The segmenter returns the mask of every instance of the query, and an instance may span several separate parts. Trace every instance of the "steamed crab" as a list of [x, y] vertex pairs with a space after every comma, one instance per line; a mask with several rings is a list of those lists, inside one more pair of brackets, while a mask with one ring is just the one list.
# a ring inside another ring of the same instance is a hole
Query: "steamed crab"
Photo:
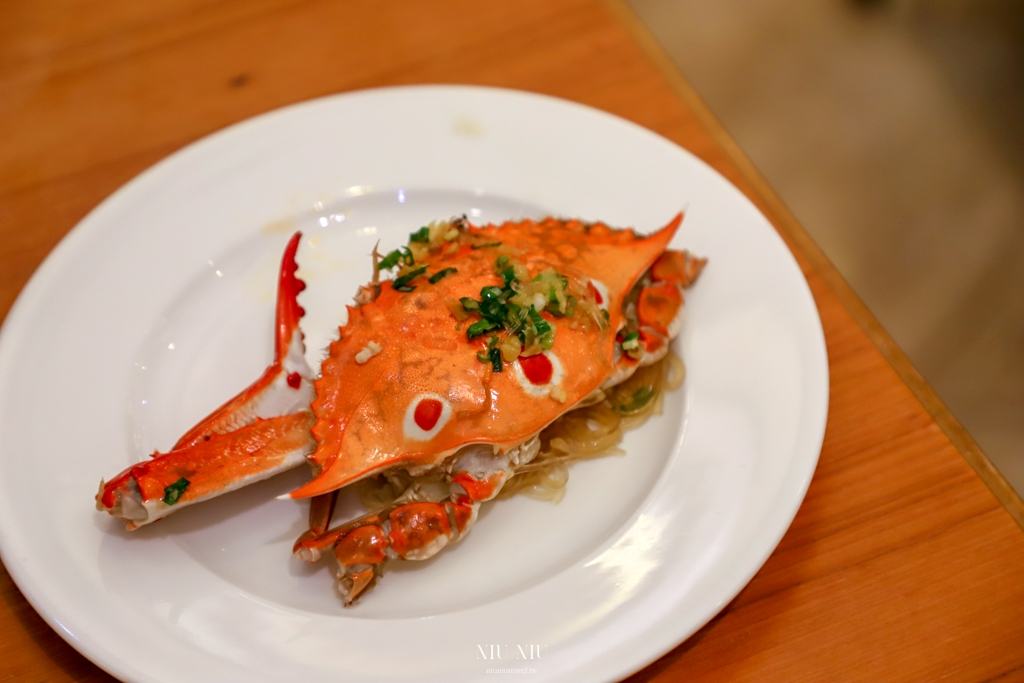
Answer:
[[[99, 487], [96, 507], [124, 520], [129, 531], [185, 506], [265, 478], [308, 461], [315, 477], [286, 497], [311, 498], [310, 527], [294, 544], [294, 555], [312, 563], [331, 550], [339, 562], [338, 586], [348, 605], [378, 578], [388, 559], [423, 560], [465, 535], [475, 522], [480, 504], [495, 497], [506, 483], [539, 455], [541, 431], [563, 414], [601, 399], [604, 391], [665, 356], [682, 322], [683, 292], [698, 276], [706, 260], [666, 248], [683, 219], [681, 214], [649, 237], [595, 223], [550, 218], [476, 227], [461, 218], [434, 223], [411, 234], [409, 244], [382, 257], [374, 250], [373, 279], [359, 291], [317, 375], [305, 362], [297, 296], [306, 285], [295, 275], [299, 233], [288, 242], [279, 274], [274, 361], [256, 382], [220, 407], [182, 436], [170, 451], [132, 466]], [[338, 489], [376, 475], [402, 481], [385, 507], [330, 529]]]

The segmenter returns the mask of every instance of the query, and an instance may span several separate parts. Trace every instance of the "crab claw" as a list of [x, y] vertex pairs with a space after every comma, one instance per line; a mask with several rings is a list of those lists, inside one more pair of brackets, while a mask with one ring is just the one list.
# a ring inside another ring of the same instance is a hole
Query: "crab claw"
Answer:
[[125, 521], [128, 531], [152, 522], [183, 507], [245, 486], [301, 464], [316, 445], [310, 433], [313, 417], [309, 411], [260, 420], [227, 434], [214, 434], [207, 440], [164, 454], [126, 469], [109, 482], [101, 482], [96, 498], [96, 508]]
[[278, 284], [274, 361], [257, 381], [218, 408], [185, 433], [167, 454], [154, 453], [152, 460], [131, 466], [108, 482], [102, 482], [96, 497], [96, 508], [124, 520], [129, 531], [156, 520], [186, 505], [225, 493], [299, 465], [316, 446], [310, 430], [314, 420], [308, 407], [313, 395], [312, 372], [305, 360], [303, 338], [298, 324], [304, 313], [296, 297], [306, 286], [296, 275], [296, 255], [301, 233], [296, 233], [288, 243], [282, 261]]
[[294, 275], [297, 269], [295, 257], [302, 232], [297, 232], [290, 240], [283, 255], [279, 279], [276, 312], [275, 360], [257, 381], [218, 408], [184, 434], [175, 444], [172, 451], [194, 445], [216, 434], [225, 434], [252, 423], [259, 418], [268, 418], [307, 410], [313, 397], [312, 371], [305, 360], [303, 338], [299, 322], [304, 313], [296, 298], [305, 288], [305, 283]]

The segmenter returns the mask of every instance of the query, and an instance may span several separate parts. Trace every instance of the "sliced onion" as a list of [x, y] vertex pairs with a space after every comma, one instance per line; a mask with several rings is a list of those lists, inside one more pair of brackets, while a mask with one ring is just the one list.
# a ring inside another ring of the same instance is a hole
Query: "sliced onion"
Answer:
[[[569, 478], [567, 464], [573, 461], [614, 454], [624, 454], [623, 450], [617, 447], [625, 432], [642, 424], [653, 414], [660, 414], [663, 401], [663, 390], [668, 387], [679, 388], [686, 371], [681, 360], [670, 350], [665, 359], [654, 364], [640, 369], [624, 382], [608, 390], [596, 403], [573, 410], [563, 415], [541, 432], [541, 451], [533, 461], [519, 469], [503, 488], [499, 497], [506, 498], [521, 492], [531, 497], [558, 502], [564, 494], [564, 487]], [[639, 388], [654, 392], [651, 398], [635, 409], [622, 410], [623, 405], [629, 407]]]

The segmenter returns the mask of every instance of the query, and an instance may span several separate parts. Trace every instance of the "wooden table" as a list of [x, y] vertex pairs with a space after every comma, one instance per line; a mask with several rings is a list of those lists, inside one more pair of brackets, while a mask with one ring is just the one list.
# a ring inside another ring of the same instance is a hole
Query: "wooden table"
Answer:
[[[696, 635], [630, 679], [637, 681], [934, 681], [1024, 681], [1024, 506], [754, 170], [620, 0], [360, 0], [52, 0], [7, 0], [0, 8], [0, 310], [5, 314], [34, 270], [62, 237], [97, 203], [146, 167], [212, 131], [259, 113], [308, 98], [367, 87], [417, 83], [486, 84], [541, 92], [598, 107], [646, 126], [692, 151], [730, 179], [765, 212], [795, 253], [815, 296], [825, 330], [831, 369], [831, 406], [820, 464], [795, 522], [763, 569], [729, 606]], [[112, 680], [51, 632], [4, 573], [0, 577], [0, 672], [6, 681]]]

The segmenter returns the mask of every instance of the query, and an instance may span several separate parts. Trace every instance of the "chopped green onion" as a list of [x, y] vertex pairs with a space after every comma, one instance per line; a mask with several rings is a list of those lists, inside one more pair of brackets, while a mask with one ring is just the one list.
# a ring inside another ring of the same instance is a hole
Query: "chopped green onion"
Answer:
[[631, 402], [620, 406], [620, 413], [624, 415], [638, 411], [646, 405], [654, 397], [656, 392], [652, 388], [644, 386], [637, 389], [632, 396]]
[[639, 333], [637, 332], [632, 332], [627, 334], [621, 343], [622, 349], [627, 351], [640, 348]]
[[164, 494], [163, 502], [168, 505], [174, 505], [181, 497], [188, 487], [191, 482], [187, 479], [183, 477], [164, 488]]
[[483, 362], [490, 362], [494, 372], [502, 372], [502, 359], [498, 345], [500, 341], [499, 335], [492, 335], [488, 341], [488, 350], [485, 357], [478, 353], [478, 358]]
[[398, 291], [407, 292], [412, 291], [416, 288], [407, 284], [415, 278], [421, 275], [426, 271], [427, 267], [426, 265], [422, 265], [395, 279], [392, 284], [393, 288]]
[[423, 226], [418, 230], [410, 234], [409, 241], [412, 242], [425, 243], [429, 242], [429, 226]]
[[495, 300], [500, 298], [504, 291], [500, 287], [494, 286], [488, 286], [480, 289], [480, 295], [483, 300]]
[[539, 336], [546, 334], [552, 330], [548, 322], [542, 318], [535, 308], [535, 307], [531, 305], [528, 312], [531, 321], [536, 329]]
[[500, 327], [498, 323], [485, 319], [472, 324], [467, 329], [467, 338], [472, 339], [477, 337], [487, 332]]
[[386, 255], [378, 264], [380, 269], [390, 269], [396, 265], [401, 257], [401, 254], [399, 250], [394, 250]]
[[[534, 289], [525, 290], [530, 294], [524, 294], [518, 283], [526, 270], [503, 253], [494, 260], [494, 272], [502, 278], [502, 286], [493, 285], [484, 287], [480, 290], [479, 300], [466, 297], [459, 299], [465, 311], [478, 314], [481, 319], [470, 325], [466, 333], [469, 340], [491, 331], [503, 331], [506, 336], [517, 338], [522, 346], [543, 349], [552, 349], [556, 329], [542, 314], [546, 311], [557, 317], [571, 316], [577, 305], [577, 298], [568, 295], [569, 279], [564, 275], [547, 271], [532, 280], [550, 283], [547, 288], [538, 288], [543, 292], [541, 306], [532, 305], [525, 300], [533, 300]], [[483, 362], [491, 362], [496, 371], [503, 360], [499, 348], [499, 353], [479, 353], [478, 358]]]
[[491, 247], [496, 247], [503, 244], [499, 241], [494, 242], [476, 245], [472, 245], [471, 248], [475, 250]]
[[414, 261], [411, 251], [406, 246], [388, 253], [379, 263], [378, 267], [382, 269], [389, 269], [395, 267], [402, 260], [406, 265], [413, 265]]
[[448, 267], [450, 268], [445, 268], [430, 276], [428, 279], [431, 284], [435, 284], [445, 277], [451, 274], [458, 273], [457, 269], [453, 267]]

